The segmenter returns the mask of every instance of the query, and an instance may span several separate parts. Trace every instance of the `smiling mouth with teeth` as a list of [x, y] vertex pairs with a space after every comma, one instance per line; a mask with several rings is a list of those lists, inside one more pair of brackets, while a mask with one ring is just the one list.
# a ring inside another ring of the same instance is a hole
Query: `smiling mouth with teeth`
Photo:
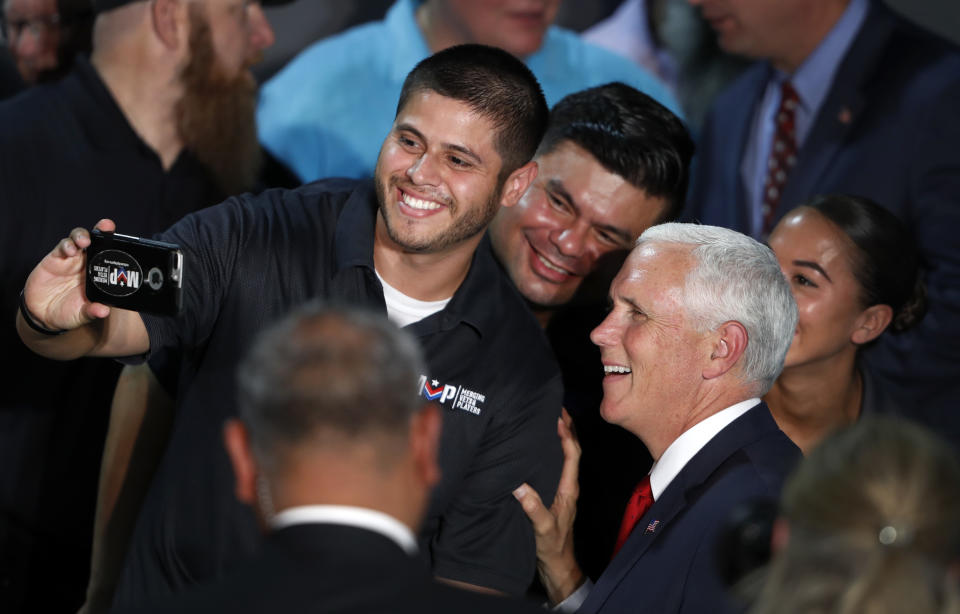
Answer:
[[425, 200], [417, 198], [405, 192], [401, 192], [401, 198], [403, 203], [410, 208], [420, 210], [437, 210], [443, 208], [442, 204], [432, 201]]
[[570, 272], [555, 265], [538, 253], [535, 252], [535, 254], [540, 261], [547, 268], [558, 273], [566, 275], [570, 275]]
[[631, 369], [627, 367], [623, 366], [609, 365], [604, 365], [603, 367], [605, 375], [610, 374], [620, 374], [631, 373]]

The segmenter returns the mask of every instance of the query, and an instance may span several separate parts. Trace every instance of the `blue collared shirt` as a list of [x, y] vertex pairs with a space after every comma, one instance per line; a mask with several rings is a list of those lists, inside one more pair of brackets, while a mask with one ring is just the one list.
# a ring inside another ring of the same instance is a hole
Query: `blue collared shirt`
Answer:
[[774, 116], [780, 104], [782, 83], [788, 78], [798, 94], [800, 102], [795, 112], [795, 125], [798, 152], [802, 146], [832, 85], [835, 74], [864, 21], [869, 7], [869, 0], [852, 0], [844, 13], [820, 43], [791, 76], [774, 68], [753, 121], [741, 164], [740, 171], [751, 213], [750, 228], [752, 236], [757, 237], [761, 234], [762, 220], [761, 210], [763, 190], [775, 127]]
[[[389, 10], [384, 20], [360, 25], [311, 45], [266, 83], [261, 91], [257, 119], [260, 142], [305, 182], [324, 177], [364, 177], [372, 175], [380, 147], [391, 128], [402, 83], [410, 70], [430, 52], [414, 16], [420, 0], [397, 0]], [[568, 93], [614, 81], [621, 81], [646, 93], [680, 116], [679, 104], [663, 83], [644, 69], [624, 57], [586, 42], [576, 33], [552, 25], [547, 31], [541, 48], [524, 60], [541, 84], [548, 105], [552, 105]]]

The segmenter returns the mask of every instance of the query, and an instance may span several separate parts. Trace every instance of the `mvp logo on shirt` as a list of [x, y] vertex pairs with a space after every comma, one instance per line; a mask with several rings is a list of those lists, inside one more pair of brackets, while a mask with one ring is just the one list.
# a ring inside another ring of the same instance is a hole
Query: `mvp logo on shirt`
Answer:
[[481, 414], [481, 406], [485, 401], [485, 395], [468, 389], [462, 386], [456, 386], [448, 384], [442, 384], [436, 379], [429, 379], [424, 375], [420, 375], [418, 388], [421, 396], [428, 400], [435, 401], [442, 406], [452, 409], [460, 409], [476, 415]]

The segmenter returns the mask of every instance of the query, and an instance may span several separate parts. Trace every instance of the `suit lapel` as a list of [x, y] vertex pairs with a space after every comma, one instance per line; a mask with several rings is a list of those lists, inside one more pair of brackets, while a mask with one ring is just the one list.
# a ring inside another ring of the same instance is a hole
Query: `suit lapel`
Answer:
[[734, 107], [724, 121], [729, 123], [724, 131], [729, 142], [725, 148], [729, 155], [724, 156], [722, 163], [723, 168], [721, 176], [730, 179], [721, 183], [727, 187], [723, 196], [724, 209], [735, 212], [735, 219], [729, 221], [726, 225], [731, 228], [750, 229], [750, 220], [749, 207], [746, 196], [746, 191], [740, 172], [740, 167], [751, 131], [753, 119], [771, 72], [769, 65], [762, 63], [748, 69], [742, 85], [745, 96], [736, 96], [738, 100], [748, 102]]
[[[582, 614], [596, 612], [628, 574], [636, 563], [670, 524], [673, 519], [686, 507], [686, 498], [682, 488], [673, 488], [679, 476], [675, 480], [639, 521], [620, 551], [604, 571], [577, 614]], [[653, 522], [657, 523], [655, 529], [648, 531], [647, 529]]]
[[894, 20], [880, 4], [874, 1], [856, 37], [836, 73], [828, 94], [818, 113], [803, 145], [798, 153], [798, 163], [790, 173], [778, 209], [777, 218], [815, 194], [825, 191], [820, 187], [830, 185], [823, 179], [829, 169], [835, 165], [835, 158], [845, 149], [849, 136], [858, 123], [868, 98], [865, 91], [882, 60], [881, 50], [885, 47], [895, 24]]
[[[686, 508], [694, 502], [693, 493], [706, 482], [721, 464], [743, 447], [777, 428], [766, 405], [761, 402], [722, 430], [689, 461], [640, 520], [620, 551], [603, 572], [577, 614], [588, 614], [598, 611], [656, 540], [668, 531], [673, 520]], [[655, 527], [649, 526], [656, 521]]]

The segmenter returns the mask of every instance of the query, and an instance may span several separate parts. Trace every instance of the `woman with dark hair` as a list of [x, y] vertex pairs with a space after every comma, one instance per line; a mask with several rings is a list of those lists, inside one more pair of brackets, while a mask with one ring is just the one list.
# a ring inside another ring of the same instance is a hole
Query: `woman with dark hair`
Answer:
[[805, 453], [830, 432], [854, 422], [863, 414], [896, 412], [896, 408], [869, 373], [858, 365], [858, 350], [886, 332], [893, 335], [909, 328], [922, 318], [925, 308], [925, 290], [919, 275], [919, 258], [910, 234], [898, 217], [868, 199], [846, 195], [819, 196], [789, 212], [772, 231], [769, 242], [790, 282], [799, 310], [798, 326], [782, 373], [764, 399], [780, 427]]

